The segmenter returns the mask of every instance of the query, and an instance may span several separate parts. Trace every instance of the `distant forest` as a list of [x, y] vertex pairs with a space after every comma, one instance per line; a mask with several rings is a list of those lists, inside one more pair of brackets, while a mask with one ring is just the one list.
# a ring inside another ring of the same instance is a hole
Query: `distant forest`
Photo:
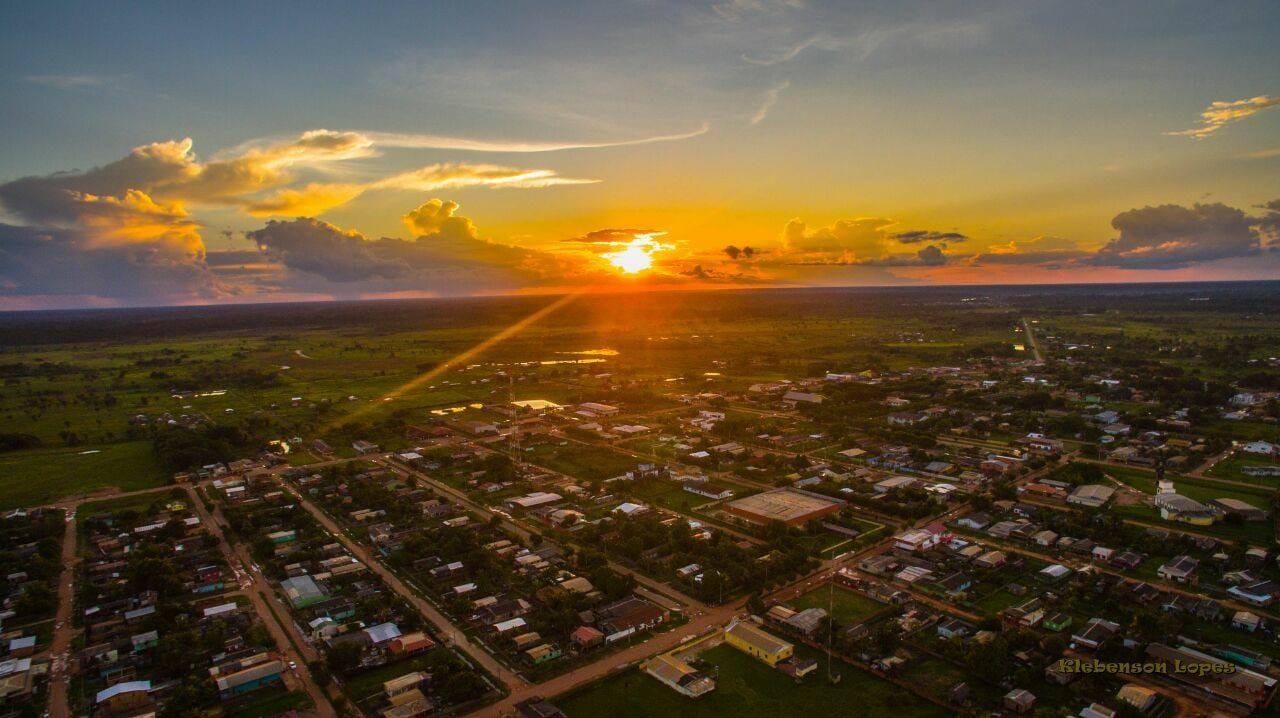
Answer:
[[[643, 292], [584, 296], [542, 320], [551, 325], [573, 326], [609, 320], [624, 322], [629, 318], [696, 314], [704, 318], [779, 320], [805, 318], [926, 313], [931, 305], [953, 310], [965, 303], [980, 307], [1035, 312], [1040, 315], [1118, 310], [1146, 314], [1195, 312], [1274, 315], [1280, 307], [1280, 281], [1098, 285], [907, 287], [873, 288], [769, 289]], [[0, 345], [11, 346], [160, 338], [219, 332], [251, 331], [259, 335], [273, 331], [358, 327], [371, 330], [405, 331], [513, 323], [556, 298], [547, 296], [498, 297], [225, 305], [180, 307], [34, 311], [0, 313]]]

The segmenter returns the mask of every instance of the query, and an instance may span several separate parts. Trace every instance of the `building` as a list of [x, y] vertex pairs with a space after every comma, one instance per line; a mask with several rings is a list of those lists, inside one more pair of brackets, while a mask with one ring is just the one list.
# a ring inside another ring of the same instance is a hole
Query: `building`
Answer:
[[799, 526], [818, 518], [837, 512], [844, 506], [845, 502], [818, 494], [795, 489], [783, 488], [756, 494], [731, 501], [724, 505], [726, 511], [753, 523], [768, 524], [774, 521], [780, 521], [790, 526]]
[[283, 580], [280, 584], [281, 589], [291, 604], [293, 608], [298, 609], [306, 607], [325, 600], [327, 596], [323, 590], [319, 587], [311, 576], [301, 575]]
[[621, 411], [618, 407], [594, 402], [585, 402], [578, 405], [580, 412], [595, 416], [612, 416], [617, 414]]
[[1028, 713], [1033, 709], [1037, 698], [1029, 691], [1020, 688], [1016, 688], [1008, 692], [1003, 698], [1003, 704], [1006, 709], [1018, 714]]
[[796, 391], [787, 391], [782, 398], [782, 403], [794, 406], [801, 403], [818, 405], [822, 403], [824, 399], [823, 395]]
[[1195, 582], [1195, 573], [1200, 563], [1197, 559], [1184, 555], [1178, 555], [1158, 569], [1158, 576], [1163, 579], [1184, 583]]
[[635, 633], [653, 628], [665, 621], [668, 613], [651, 603], [632, 595], [596, 609], [597, 625], [604, 635], [606, 643], [612, 643]]
[[1263, 579], [1229, 588], [1227, 592], [1233, 597], [1251, 605], [1264, 607], [1273, 603], [1280, 594], [1280, 583], [1269, 579]]
[[554, 493], [537, 491], [526, 495], [509, 499], [505, 502], [510, 509], [528, 509], [558, 502], [564, 499], [560, 494]]
[[1217, 498], [1209, 501], [1208, 506], [1228, 516], [1235, 515], [1246, 521], [1263, 521], [1267, 519], [1268, 515], [1266, 511], [1241, 500], [1230, 498]]
[[894, 537], [894, 547], [906, 551], [926, 551], [938, 545], [941, 540], [941, 535], [933, 532], [921, 529], [912, 529]]
[[714, 690], [716, 684], [712, 679], [678, 658], [669, 654], [660, 654], [644, 664], [644, 671], [677, 692], [690, 698], [698, 698]]
[[735, 619], [725, 630], [725, 641], [734, 647], [764, 662], [772, 667], [776, 667], [781, 662], [790, 658], [794, 652], [794, 645], [775, 637], [752, 623]]
[[151, 682], [146, 680], [118, 683], [100, 691], [96, 694], [94, 703], [96, 714], [107, 715], [120, 715], [131, 714], [151, 703]]
[[1140, 685], [1129, 683], [1122, 687], [1116, 694], [1116, 699], [1133, 707], [1140, 711], [1147, 711], [1158, 701], [1158, 695], [1155, 691]]
[[[1216, 698], [1238, 704], [1252, 711], [1260, 709], [1268, 705], [1275, 691], [1277, 679], [1247, 669], [1234, 663], [1182, 646], [1177, 648], [1153, 642], [1146, 649], [1147, 657], [1153, 662], [1166, 665], [1168, 677], [1205, 692]], [[1174, 666], [1205, 666], [1205, 669], [1193, 671], [1174, 670]]]
[[520, 702], [515, 705], [517, 713], [521, 718], [565, 718], [565, 714], [561, 710], [542, 698], [536, 696]]
[[1154, 499], [1155, 506], [1159, 509], [1161, 517], [1166, 520], [1186, 523], [1199, 526], [1205, 526], [1212, 525], [1218, 517], [1217, 511], [1188, 497], [1175, 493], [1158, 494]]
[[1112, 487], [1094, 484], [1086, 484], [1076, 488], [1067, 499], [1068, 503], [1087, 507], [1096, 508], [1105, 505], [1111, 498], [1115, 491]]
[[220, 695], [224, 700], [250, 692], [266, 686], [281, 682], [284, 663], [278, 660], [269, 660], [223, 676], [218, 676], [215, 681]]
[[1096, 650], [1112, 637], [1120, 628], [1119, 624], [1099, 618], [1092, 618], [1079, 633], [1072, 635], [1071, 641], [1081, 647], [1092, 650]]
[[688, 492], [715, 500], [721, 500], [733, 497], [733, 490], [723, 485], [710, 482], [698, 482], [688, 481], [683, 484], [683, 489]]

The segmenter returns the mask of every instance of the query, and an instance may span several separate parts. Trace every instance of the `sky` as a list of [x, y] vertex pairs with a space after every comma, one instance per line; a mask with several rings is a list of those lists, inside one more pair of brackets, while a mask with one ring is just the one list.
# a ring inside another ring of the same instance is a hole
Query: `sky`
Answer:
[[12, 2], [0, 10], [0, 310], [689, 288], [1174, 281], [1280, 279], [1280, 3], [1264, 2], [821, 2], [817, 0], [648, 0], [566, 3], [551, 2], [169, 3]]

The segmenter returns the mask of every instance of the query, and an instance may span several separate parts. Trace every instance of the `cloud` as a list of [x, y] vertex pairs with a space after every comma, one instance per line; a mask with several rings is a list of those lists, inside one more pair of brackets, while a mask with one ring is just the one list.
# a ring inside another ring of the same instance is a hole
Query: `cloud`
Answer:
[[114, 85], [122, 79], [120, 76], [112, 76], [89, 74], [40, 74], [24, 76], [24, 81], [31, 83], [63, 90], [71, 90]]
[[168, 302], [207, 301], [233, 294], [234, 290], [223, 285], [210, 271], [204, 260], [203, 247], [183, 242], [156, 241], [102, 244], [96, 236], [77, 229], [40, 228], [0, 224], [0, 297], [33, 296], [70, 296], [136, 302], [162, 299]]
[[412, 149], [433, 149], [501, 153], [537, 153], [584, 149], [595, 149], [630, 146], [686, 140], [706, 134], [710, 129], [710, 124], [705, 122], [698, 128], [688, 132], [611, 141], [566, 141], [480, 140], [431, 134], [411, 133], [367, 132], [363, 133], [379, 146]]
[[256, 243], [262, 252], [289, 268], [311, 273], [333, 282], [352, 282], [377, 278], [388, 279], [402, 277], [411, 271], [404, 262], [383, 255], [376, 251], [376, 245], [357, 232], [343, 230], [336, 226], [313, 218], [299, 218], [291, 221], [270, 220], [264, 228], [246, 233], [247, 238]]
[[1176, 205], [1149, 206], [1120, 213], [1112, 221], [1112, 225], [1120, 234], [1100, 249], [1089, 261], [1094, 265], [1148, 269], [1177, 269], [1197, 263], [1256, 254], [1260, 248], [1260, 237], [1257, 229], [1258, 219], [1249, 217], [1242, 210], [1219, 203], [1184, 206]]
[[1061, 268], [1070, 266], [1077, 261], [1090, 255], [1090, 253], [1078, 247], [1073, 241], [1058, 237], [1040, 236], [1025, 240], [1010, 241], [1008, 244], [989, 247], [986, 251], [972, 255], [967, 259], [967, 263], [974, 266], [1001, 265], [1041, 266], [1045, 268]]
[[753, 114], [749, 120], [749, 124], [754, 126], [763, 121], [767, 116], [769, 112], [777, 103], [781, 92], [790, 86], [790, 81], [784, 81], [766, 90], [763, 96], [761, 103]]
[[1280, 105], [1280, 96], [1273, 97], [1260, 95], [1255, 97], [1232, 101], [1213, 101], [1200, 115], [1200, 120], [1197, 126], [1184, 130], [1165, 132], [1171, 136], [1184, 136], [1199, 140], [1208, 137], [1229, 124], [1233, 123], [1267, 109]]
[[434, 198], [404, 215], [403, 220], [417, 236], [410, 240], [384, 237], [375, 239], [314, 218], [299, 218], [288, 221], [271, 220], [262, 228], [245, 234], [266, 256], [288, 270], [280, 283], [292, 291], [352, 294], [411, 292], [438, 294], [469, 294], [513, 290], [544, 284], [570, 281], [582, 272], [581, 263], [567, 257], [482, 239], [472, 220], [457, 213], [458, 203]]
[[765, 66], [773, 66], [791, 61], [810, 48], [815, 48], [832, 51], [837, 50], [844, 46], [844, 42], [823, 34], [816, 34], [799, 41], [776, 52], [762, 56], [742, 55], [742, 60], [752, 65]]
[[452, 189], [473, 187], [508, 188], [541, 188], [562, 185], [597, 184], [599, 179], [566, 178], [558, 176], [555, 171], [547, 169], [524, 169], [496, 165], [455, 163], [438, 163], [389, 177], [370, 184], [369, 188], [382, 189], [395, 189], [428, 192], [444, 189]]
[[401, 218], [415, 236], [452, 237], [457, 238], [478, 239], [478, 232], [472, 221], [466, 217], [455, 214], [459, 203], [432, 198]]
[[622, 228], [608, 228], [595, 230], [564, 240], [566, 242], [596, 245], [615, 246], [626, 246], [638, 237], [647, 236], [654, 236], [663, 234], [662, 230], [650, 229]]
[[338, 183], [312, 183], [298, 189], [285, 189], [265, 198], [247, 201], [243, 207], [249, 214], [260, 217], [273, 216], [286, 216], [290, 217], [315, 216], [347, 203], [364, 192], [365, 188], [361, 185]]
[[895, 225], [893, 220], [873, 217], [865, 217], [853, 219], [842, 219], [829, 226], [809, 230], [805, 222], [797, 218], [790, 220], [785, 226], [781, 238], [784, 251], [795, 253], [831, 253], [847, 255], [851, 258], [866, 256], [879, 256], [885, 253], [886, 245], [885, 228]]
[[910, 230], [908, 231], [894, 233], [889, 236], [893, 239], [904, 244], [910, 244], [926, 242], [961, 242], [969, 239], [966, 235], [956, 232], [943, 232], [924, 230]]
[[751, 246], [744, 246], [740, 248], [734, 245], [728, 245], [721, 251], [734, 262], [742, 260], [748, 261], [754, 258], [760, 252]]
[[711, 4], [711, 10], [722, 19], [731, 22], [736, 22], [748, 16], [762, 13], [775, 14], [788, 10], [802, 8], [805, 4], [803, 0], [725, 0]]

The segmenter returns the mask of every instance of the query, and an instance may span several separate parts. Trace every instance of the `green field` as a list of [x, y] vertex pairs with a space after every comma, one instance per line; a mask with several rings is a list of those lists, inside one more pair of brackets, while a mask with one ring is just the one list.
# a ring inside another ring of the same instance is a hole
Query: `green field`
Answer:
[[[1157, 509], [1146, 505], [1117, 506], [1112, 511], [1125, 516], [1177, 528], [1184, 527], [1188, 530], [1213, 535], [1232, 540], [1241, 540], [1253, 543], [1267, 544], [1271, 542], [1274, 534], [1271, 521], [1232, 524], [1220, 521], [1212, 526], [1190, 526], [1162, 520]], [[1185, 476], [1169, 475], [1178, 493], [1203, 503], [1218, 498], [1234, 498], [1260, 508], [1268, 509], [1273, 491], [1266, 488], [1246, 488]], [[1107, 475], [1144, 493], [1154, 495], [1156, 488], [1155, 473], [1129, 467], [1105, 466], [1104, 470]]]
[[1206, 472], [1208, 476], [1246, 483], [1260, 487], [1274, 488], [1280, 488], [1280, 477], [1266, 477], [1250, 476], [1243, 473], [1242, 468], [1249, 466], [1259, 466], [1274, 467], [1280, 464], [1265, 457], [1240, 453], [1236, 453], [1219, 462]]
[[[613, 718], [666, 718], [673, 716], [692, 718], [732, 716], [736, 718], [776, 718], [780, 716], [845, 716], [890, 715], [900, 718], [949, 715], [947, 711], [848, 664], [836, 663], [836, 669], [842, 676], [841, 682], [833, 686], [825, 681], [825, 664], [799, 684], [779, 672], [725, 644], [702, 653], [700, 659], [716, 667], [717, 686], [713, 692], [695, 701], [682, 696], [646, 674], [635, 670], [601, 681], [555, 702], [568, 716], [590, 718], [607, 715]], [[802, 649], [799, 654], [813, 656], [812, 652]]]
[[[128, 491], [163, 485], [169, 479], [155, 461], [149, 441], [135, 441], [92, 447], [35, 450], [0, 454], [0, 508], [41, 505], [63, 497], [111, 488]], [[99, 453], [81, 453], [96, 449]]]
[[822, 586], [787, 603], [793, 608], [799, 610], [815, 607], [828, 610], [835, 621], [844, 626], [864, 621], [889, 607], [857, 592], [837, 586], [833, 589]]
[[566, 445], [542, 444], [525, 453], [525, 459], [533, 464], [581, 479], [597, 481], [615, 477], [634, 469], [642, 461], [630, 456], [602, 447], [571, 441]]

